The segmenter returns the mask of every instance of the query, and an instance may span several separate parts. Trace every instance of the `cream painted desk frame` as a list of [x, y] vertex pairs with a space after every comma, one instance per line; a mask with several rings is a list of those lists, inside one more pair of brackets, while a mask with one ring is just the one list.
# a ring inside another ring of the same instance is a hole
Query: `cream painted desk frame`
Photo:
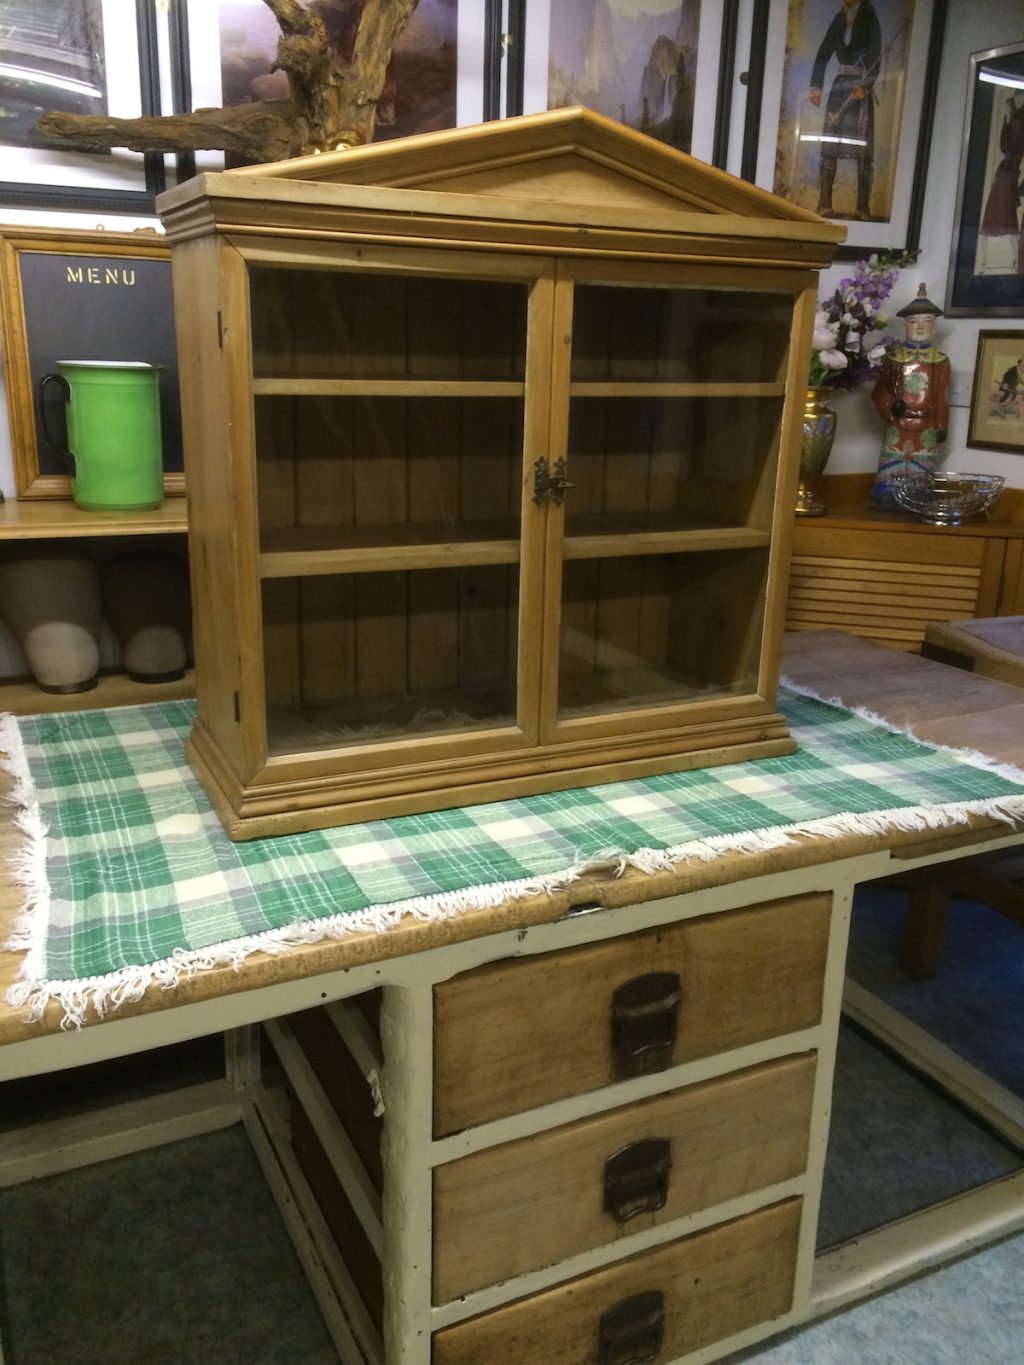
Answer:
[[[10, 1184], [243, 1122], [268, 1179], [345, 1364], [428, 1365], [431, 1333], [610, 1262], [795, 1195], [803, 1199], [793, 1305], [786, 1315], [733, 1334], [680, 1359], [699, 1365], [859, 1298], [1024, 1225], [1024, 1174], [1007, 1177], [815, 1258], [815, 1239], [853, 889], [862, 882], [941, 863], [987, 848], [1020, 846], [1024, 836], [980, 821], [972, 831], [942, 838], [902, 835], [828, 842], [813, 840], [769, 854], [728, 856], [715, 863], [650, 877], [594, 873], [565, 892], [437, 925], [404, 927], [377, 941], [361, 936], [185, 983], [173, 1008], [157, 996], [81, 1033], [38, 1032], [0, 1016], [0, 1079], [48, 1073], [216, 1032], [225, 1034], [225, 1079], [65, 1122], [38, 1126], [7, 1142], [0, 1164], [0, 1184]], [[535, 1109], [439, 1139], [431, 1137], [433, 986], [484, 963], [573, 948], [732, 909], [822, 892], [833, 897], [822, 1019], [813, 1027]], [[701, 1211], [452, 1303], [431, 1307], [431, 1170], [442, 1162], [608, 1108], [812, 1048], [818, 1055], [807, 1169], [794, 1179]], [[292, 1153], [281, 1091], [260, 1069], [259, 1024], [266, 1024], [286, 1073], [345, 1185], [372, 1243], [384, 1249], [386, 1296], [384, 1342], [368, 1317]], [[287, 1015], [319, 1004], [332, 1004], [331, 1016], [366, 1076], [377, 1080], [386, 1113], [383, 1198], [367, 1182], [324, 1093], [291, 1036]], [[848, 988], [851, 1011], [974, 1106], [1021, 1146], [1021, 1105], [856, 990]], [[847, 665], [863, 687], [900, 662], [889, 689], [896, 696], [906, 667], [934, 669], [957, 685], [954, 671], [843, 638], [830, 649], [796, 649], [788, 670], [815, 687], [814, 669]], [[381, 986], [385, 991], [382, 1038], [386, 1067], [348, 998]], [[991, 717], [1009, 736], [1024, 733], [1019, 716], [1009, 716], [1014, 689], [986, 694]], [[973, 705], [961, 728], [976, 724], [980, 707]]]

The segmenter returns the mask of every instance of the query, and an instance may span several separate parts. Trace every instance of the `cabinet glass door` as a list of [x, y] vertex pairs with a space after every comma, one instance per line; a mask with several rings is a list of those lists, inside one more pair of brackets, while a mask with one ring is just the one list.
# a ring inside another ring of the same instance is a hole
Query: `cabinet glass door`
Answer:
[[551, 690], [558, 723], [630, 710], [650, 712], [635, 725], [675, 723], [665, 709], [700, 700], [755, 694], [758, 688], [784, 395], [794, 306], [793, 294], [680, 284], [669, 287], [577, 280], [573, 287], [567, 418], [553, 445], [564, 439], [565, 473], [571, 487], [565, 491], [556, 683]]
[[408, 740], [507, 729], [512, 743], [521, 723], [519, 637], [524, 434], [528, 420], [525, 374], [531, 279], [464, 279], [360, 270], [296, 269], [250, 266], [260, 572], [268, 751], [271, 755], [368, 744], [393, 745], [392, 762], [408, 761]]

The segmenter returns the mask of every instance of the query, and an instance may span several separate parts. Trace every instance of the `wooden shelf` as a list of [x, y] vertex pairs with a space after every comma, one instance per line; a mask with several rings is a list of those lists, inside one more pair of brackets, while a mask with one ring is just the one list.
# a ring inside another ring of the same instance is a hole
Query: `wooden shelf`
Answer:
[[[891, 530], [914, 535], [933, 535], [937, 534], [961, 536], [1024, 537], [1024, 524], [1001, 518], [998, 503], [993, 512], [984, 512], [968, 518], [956, 525], [940, 526], [924, 522], [915, 513], [893, 510], [874, 510], [857, 504], [829, 506], [825, 516], [816, 519], [824, 529], [863, 530]], [[811, 519], [800, 517], [797, 522], [805, 522]]]
[[490, 381], [427, 379], [342, 379], [310, 377], [261, 377], [253, 379], [252, 389], [255, 396], [357, 396], [451, 398], [521, 397], [525, 391], [524, 381]]
[[771, 533], [755, 528], [701, 524], [678, 513], [633, 513], [614, 516], [607, 515], [567, 517], [564, 559], [581, 559], [768, 547]]
[[0, 711], [22, 715], [43, 714], [193, 698], [195, 694], [195, 674], [190, 668], [181, 680], [174, 682], [146, 684], [135, 682], [122, 673], [106, 673], [101, 675], [96, 687], [88, 691], [68, 694], [53, 694], [42, 691], [34, 681], [21, 679], [0, 682]]
[[424, 692], [413, 697], [349, 698], [336, 702], [270, 709], [267, 719], [269, 754], [281, 756], [368, 744], [487, 730], [511, 730], [516, 724], [516, 700], [514, 690], [481, 692], [468, 688], [449, 688]]
[[518, 521], [497, 519], [448, 525], [441, 523], [403, 523], [353, 526], [278, 527], [261, 529], [260, 573], [262, 578], [282, 578], [351, 572], [371, 572], [519, 563], [520, 556]]
[[596, 381], [573, 380], [570, 384], [570, 397], [616, 397], [709, 398], [782, 397], [785, 393], [785, 384], [777, 382], [753, 383], [684, 382], [640, 380], [636, 381], [609, 380]]
[[702, 682], [667, 664], [645, 667], [641, 666], [598, 670], [585, 675], [568, 675], [562, 678], [559, 697], [559, 716], [562, 721], [594, 713], [604, 713], [611, 707], [631, 709], [664, 706], [683, 700], [695, 701], [749, 695], [756, 693], [756, 679], [728, 683]]
[[7, 501], [0, 504], [0, 540], [58, 539], [97, 536], [124, 536], [184, 533], [188, 529], [185, 498], [168, 498], [158, 508], [145, 511], [85, 511], [72, 502], [59, 500]]

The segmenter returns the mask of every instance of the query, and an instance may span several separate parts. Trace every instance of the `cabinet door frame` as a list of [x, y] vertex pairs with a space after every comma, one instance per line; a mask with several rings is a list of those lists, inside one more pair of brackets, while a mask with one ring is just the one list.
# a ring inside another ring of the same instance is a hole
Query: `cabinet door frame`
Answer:
[[[250, 658], [242, 657], [242, 715], [251, 785], [270, 785], [295, 778], [431, 765], [529, 749], [538, 743], [540, 656], [539, 629], [542, 607], [546, 508], [533, 500], [532, 451], [542, 444], [549, 426], [548, 399], [555, 269], [550, 259], [510, 253], [312, 241], [274, 242], [233, 234], [229, 239], [239, 277], [235, 288], [245, 299], [243, 335], [231, 338], [233, 386], [244, 387], [248, 402], [233, 443], [236, 495], [240, 498], [235, 550], [240, 585], [244, 583], [239, 605], [245, 619], [242, 636], [260, 643]], [[267, 697], [264, 672], [259, 523], [257, 504], [252, 323], [249, 308], [249, 272], [252, 267], [353, 272], [463, 280], [506, 280], [522, 282], [529, 290], [523, 399], [524, 404], [521, 482], [516, 720], [506, 725], [420, 735], [415, 733], [272, 755], [268, 752]]]
[[799, 437], [806, 369], [817, 296], [817, 274], [809, 270], [713, 264], [663, 265], [653, 261], [563, 260], [558, 261], [553, 319], [551, 425], [548, 443], [550, 460], [565, 459], [568, 479], [572, 480], [572, 461], [568, 449], [574, 290], [577, 284], [597, 283], [733, 290], [747, 293], [788, 294], [792, 300], [789, 346], [783, 373], [775, 384], [745, 384], [753, 393], [775, 391], [782, 399], [774, 474], [767, 470], [755, 497], [758, 518], [763, 521], [762, 543], [768, 553], [763, 616], [757, 655], [755, 687], [741, 694], [633, 707], [588, 716], [558, 718], [563, 568], [566, 557], [566, 509], [571, 510], [571, 488], [563, 505], [549, 505], [545, 564], [540, 736], [542, 745], [668, 730], [716, 719], [728, 724], [775, 705], [791, 533], [799, 456]]

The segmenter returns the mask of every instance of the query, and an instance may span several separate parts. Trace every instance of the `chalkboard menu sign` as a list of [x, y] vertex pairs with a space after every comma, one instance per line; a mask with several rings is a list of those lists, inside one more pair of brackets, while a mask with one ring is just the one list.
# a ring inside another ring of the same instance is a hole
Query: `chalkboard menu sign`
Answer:
[[[161, 368], [159, 385], [163, 460], [166, 492], [183, 492], [183, 464], [178, 375], [169, 248], [160, 237], [97, 233], [51, 232], [46, 240], [36, 240], [29, 232], [3, 239], [4, 347], [18, 497], [70, 496], [67, 466], [46, 440], [36, 405], [39, 381], [62, 361], [140, 361]], [[65, 408], [56, 385], [47, 388], [46, 426], [56, 440], [63, 440], [66, 431]]]

